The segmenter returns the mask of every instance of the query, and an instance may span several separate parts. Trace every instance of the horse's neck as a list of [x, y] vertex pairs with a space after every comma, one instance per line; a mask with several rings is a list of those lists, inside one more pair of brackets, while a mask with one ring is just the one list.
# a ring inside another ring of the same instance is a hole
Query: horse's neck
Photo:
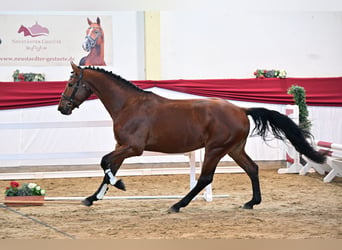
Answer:
[[102, 43], [98, 44], [96, 44], [96, 46], [91, 50], [89, 54], [90, 54], [102, 57], [103, 59], [104, 55], [104, 44]]
[[97, 44], [90, 52], [87, 57], [89, 58], [93, 58], [91, 59], [97, 62], [92, 64], [104, 65], [104, 44], [102, 43], [99, 44]]
[[98, 97], [105, 107], [110, 114], [113, 119], [116, 118], [121, 111], [127, 103], [129, 98], [132, 96], [134, 90], [130, 90], [129, 88], [124, 88], [118, 83], [111, 81], [113, 80], [106, 79], [96, 78], [92, 86], [94, 90], [94, 94]]

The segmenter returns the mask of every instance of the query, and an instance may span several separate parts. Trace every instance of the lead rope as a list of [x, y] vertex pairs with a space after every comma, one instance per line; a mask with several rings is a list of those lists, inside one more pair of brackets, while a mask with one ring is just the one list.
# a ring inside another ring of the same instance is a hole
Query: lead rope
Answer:
[[28, 219], [32, 220], [34, 222], [42, 225], [53, 230], [54, 231], [63, 235], [71, 239], [76, 239], [75, 237], [56, 228], [47, 224], [44, 222], [30, 216], [15, 210], [5, 205], [1, 204], [0, 203], [0, 207], [1, 207], [7, 210], [17, 214]]

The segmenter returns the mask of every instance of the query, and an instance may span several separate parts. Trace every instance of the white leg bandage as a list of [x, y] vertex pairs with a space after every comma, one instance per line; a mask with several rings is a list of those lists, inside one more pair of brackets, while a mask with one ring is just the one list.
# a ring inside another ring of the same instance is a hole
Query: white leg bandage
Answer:
[[108, 185], [104, 183], [101, 188], [99, 192], [96, 196], [97, 199], [99, 200], [103, 199], [104, 196], [107, 190], [108, 186]]
[[105, 175], [106, 173], [110, 179], [110, 183], [111, 185], [115, 185], [117, 181], [116, 177], [114, 176], [110, 169], [106, 169], [105, 171]]

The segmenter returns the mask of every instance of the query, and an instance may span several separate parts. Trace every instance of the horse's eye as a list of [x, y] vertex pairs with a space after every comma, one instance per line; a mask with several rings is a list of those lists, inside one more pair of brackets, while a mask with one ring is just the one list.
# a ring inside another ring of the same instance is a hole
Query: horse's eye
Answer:
[[72, 87], [73, 85], [70, 81], [68, 84], [68, 87]]

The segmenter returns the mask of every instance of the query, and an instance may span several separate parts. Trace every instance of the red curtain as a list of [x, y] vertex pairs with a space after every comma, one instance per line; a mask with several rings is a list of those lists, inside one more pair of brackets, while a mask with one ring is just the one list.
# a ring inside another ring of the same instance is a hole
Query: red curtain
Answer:
[[[293, 78], [279, 79], [275, 78], [257, 79], [213, 79], [191, 80], [174, 80], [152, 81], [131, 81], [142, 89], [157, 87], [185, 93], [209, 97], [217, 97], [225, 99], [253, 102], [284, 104], [293, 104], [293, 97], [287, 94], [287, 90], [293, 85], [297, 85], [302, 86], [306, 90], [307, 104], [315, 106], [342, 106], [342, 77], [336, 77], [332, 78]], [[64, 90], [66, 82], [0, 82], [0, 110], [54, 105], [58, 104], [61, 94]], [[91, 96], [90, 99], [95, 99], [97, 96]]]
[[[280, 79], [276, 78], [256, 79], [222, 79], [200, 80], [177, 80], [155, 81], [150, 83], [154, 86], [171, 90], [197, 95], [209, 97], [217, 97], [227, 99], [251, 102], [286, 104], [293, 104], [293, 99], [292, 95], [287, 94], [287, 90], [293, 85], [297, 85], [302, 86], [306, 90], [307, 102], [308, 105], [324, 106], [342, 106], [342, 77], [338, 77], [336, 78], [292, 78]], [[146, 83], [146, 81], [134, 81], [137, 85]]]
[[[53, 105], [59, 104], [58, 103], [66, 85], [65, 81], [61, 82], [0, 82], [0, 110], [8, 109], [12, 109], [34, 107]], [[92, 99], [97, 98], [92, 96]]]

